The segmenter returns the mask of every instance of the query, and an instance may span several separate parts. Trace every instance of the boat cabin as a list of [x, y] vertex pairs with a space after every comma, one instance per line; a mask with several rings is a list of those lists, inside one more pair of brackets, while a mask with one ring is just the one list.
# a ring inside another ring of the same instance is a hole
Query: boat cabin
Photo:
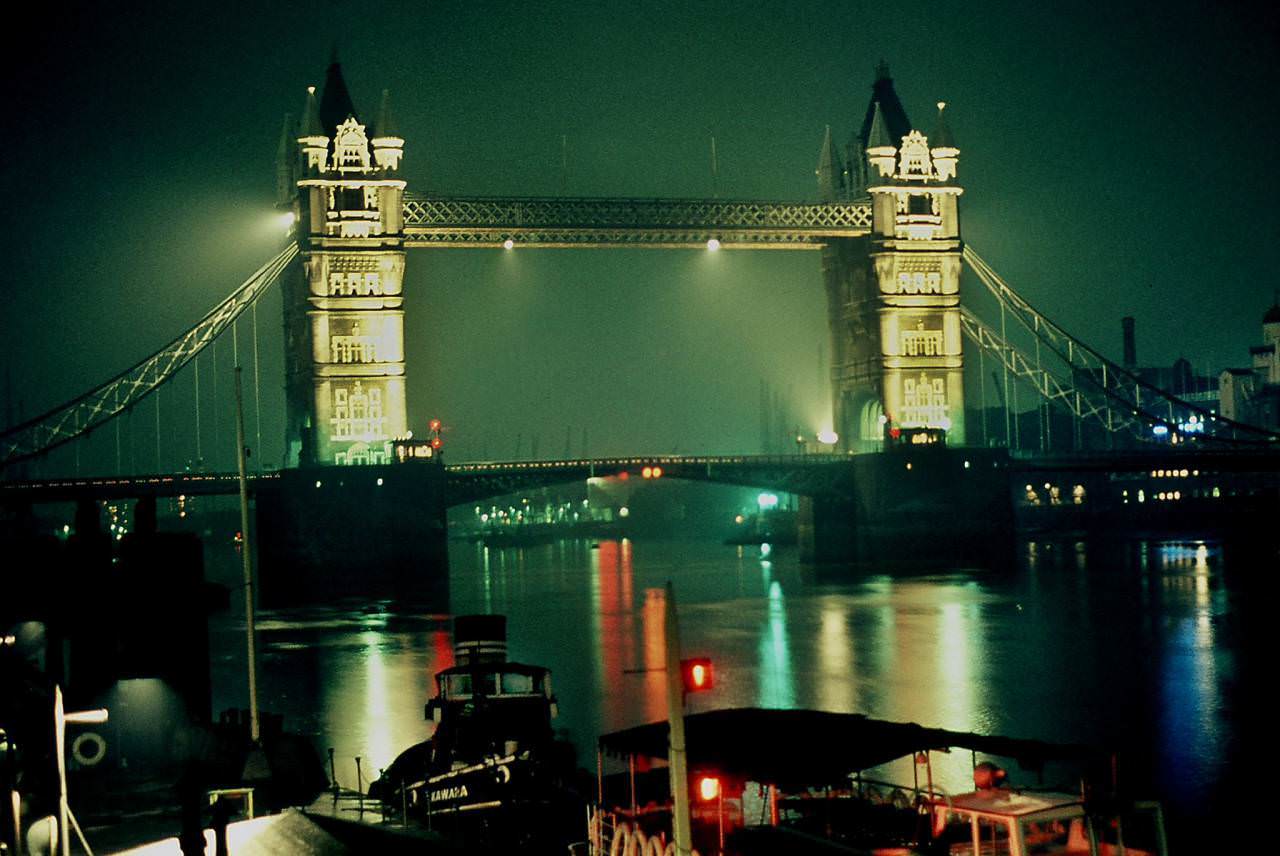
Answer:
[[[856, 852], [878, 856], [1038, 856], [1044, 854], [1167, 856], [1158, 805], [1146, 833], [1135, 839], [1132, 807], [1111, 813], [1117, 803], [1086, 802], [1082, 796], [1102, 789], [1082, 782], [1077, 792], [1010, 786], [993, 758], [1012, 759], [1025, 771], [1110, 770], [1110, 756], [1089, 747], [957, 732], [824, 711], [746, 709], [701, 712], [684, 717], [694, 847], [701, 853]], [[599, 740], [598, 804], [591, 832], [591, 848], [597, 855], [613, 851], [613, 841], [621, 837], [669, 840], [672, 809], [666, 760], [668, 729], [664, 720], [606, 735]], [[969, 793], [948, 793], [934, 778], [935, 753], [959, 750], [971, 761], [975, 788]], [[606, 762], [626, 761], [627, 771], [606, 775]], [[907, 781], [888, 781], [886, 770], [906, 771]]]
[[546, 744], [553, 740], [552, 720], [556, 715], [556, 701], [552, 691], [549, 669], [506, 660], [505, 619], [501, 616], [462, 616], [456, 620], [454, 665], [436, 674], [437, 695], [425, 704], [425, 717], [438, 725], [432, 739], [433, 769], [460, 768], [490, 755], [507, 755]]

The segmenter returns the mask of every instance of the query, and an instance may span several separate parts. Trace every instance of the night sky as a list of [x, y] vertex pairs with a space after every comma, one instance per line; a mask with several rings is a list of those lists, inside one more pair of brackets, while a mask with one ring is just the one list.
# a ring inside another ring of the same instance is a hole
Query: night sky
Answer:
[[[211, 3], [196, 1], [148, 9], [136, 4], [65, 5], [8, 47], [1, 217], [7, 252], [0, 331], [15, 413], [31, 416], [124, 368], [187, 327], [273, 253], [274, 158], [284, 112], [298, 113], [307, 84], [320, 84], [335, 41], [361, 119], [371, 122], [381, 88], [390, 88], [406, 149], [403, 171], [412, 193], [539, 195], [698, 196], [710, 196], [709, 137], [718, 140], [721, 197], [814, 199], [814, 169], [825, 125], [846, 141], [866, 106], [877, 60], [886, 59], [913, 123], [929, 132], [936, 100], [945, 100], [959, 147], [963, 236], [1021, 292], [1064, 326], [1118, 359], [1121, 315], [1136, 316], [1140, 363], [1165, 365], [1184, 355], [1202, 372], [1245, 364], [1277, 285], [1277, 17], [1231, 3], [1045, 3], [587, 2]], [[580, 454], [584, 427], [590, 453], [759, 450], [761, 381], [788, 393], [796, 422], [816, 431], [826, 415], [818, 352], [828, 338], [818, 253], [411, 250], [406, 287], [411, 424], [444, 418], [457, 457], [507, 457], [539, 441], [538, 455]], [[281, 449], [279, 295], [273, 292], [260, 308], [264, 461], [278, 460]], [[218, 345], [219, 459], [204, 433], [205, 457], [230, 466], [230, 342]], [[164, 464], [176, 465], [194, 440], [170, 422]], [[165, 399], [174, 414], [194, 410], [189, 377]], [[202, 406], [212, 411], [213, 357], [202, 357]], [[568, 173], [560, 171], [562, 134], [568, 136]], [[138, 433], [131, 443], [150, 449], [152, 434]]]

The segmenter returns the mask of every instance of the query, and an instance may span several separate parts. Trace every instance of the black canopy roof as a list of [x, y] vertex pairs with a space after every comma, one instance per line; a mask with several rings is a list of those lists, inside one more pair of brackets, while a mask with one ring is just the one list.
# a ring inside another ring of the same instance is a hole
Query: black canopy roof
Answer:
[[[783, 710], [740, 708], [692, 714], [684, 717], [689, 768], [713, 769], [727, 776], [780, 785], [822, 784], [844, 781], [853, 772], [868, 769], [920, 751], [960, 748], [1016, 760], [1024, 768], [1037, 769], [1048, 761], [1086, 761], [1099, 759], [1103, 753], [1090, 747], [927, 728], [917, 724], [872, 719], [863, 715], [807, 710]], [[666, 758], [668, 746], [668, 723], [664, 720], [604, 735], [598, 741], [603, 753], [622, 759], [630, 755]]]

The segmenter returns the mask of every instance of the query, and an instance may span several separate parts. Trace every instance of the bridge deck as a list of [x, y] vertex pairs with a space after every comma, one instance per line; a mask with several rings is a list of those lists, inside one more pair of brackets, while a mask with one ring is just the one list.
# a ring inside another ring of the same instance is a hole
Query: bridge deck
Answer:
[[[464, 462], [444, 466], [452, 502], [461, 503], [476, 497], [515, 492], [539, 485], [618, 475], [624, 471], [638, 478], [643, 467], [661, 466], [664, 478], [687, 479], [772, 488], [795, 493], [821, 493], [837, 484], [855, 456], [836, 454], [807, 454], [803, 455], [629, 456], [569, 460]], [[1018, 455], [1007, 460], [1011, 474], [1039, 472], [1108, 472], [1134, 474], [1187, 470], [1230, 473], [1280, 473], [1280, 455], [1268, 450], [1182, 450], [1166, 449], [1043, 455]], [[238, 492], [237, 473], [183, 473], [123, 477], [95, 477], [0, 482], [0, 502], [57, 502], [175, 496], [232, 495]], [[406, 471], [425, 464], [408, 464], [366, 468], [331, 467], [314, 471], [323, 479], [355, 476], [362, 471]], [[248, 477], [250, 493], [274, 489], [282, 478], [278, 472], [253, 474]], [[954, 448], [947, 451], [963, 458], [964, 448]], [[905, 460], [912, 452], [901, 451]]]

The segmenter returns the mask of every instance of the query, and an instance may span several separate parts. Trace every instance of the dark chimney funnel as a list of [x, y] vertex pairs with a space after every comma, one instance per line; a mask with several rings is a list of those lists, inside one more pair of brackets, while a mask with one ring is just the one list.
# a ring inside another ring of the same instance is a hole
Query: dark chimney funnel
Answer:
[[1123, 367], [1131, 370], [1137, 368], [1135, 329], [1135, 319], [1131, 316], [1122, 317], [1123, 343]]
[[456, 665], [463, 666], [506, 661], [507, 648], [506, 639], [506, 617], [502, 615], [459, 615], [454, 619], [454, 648]]

